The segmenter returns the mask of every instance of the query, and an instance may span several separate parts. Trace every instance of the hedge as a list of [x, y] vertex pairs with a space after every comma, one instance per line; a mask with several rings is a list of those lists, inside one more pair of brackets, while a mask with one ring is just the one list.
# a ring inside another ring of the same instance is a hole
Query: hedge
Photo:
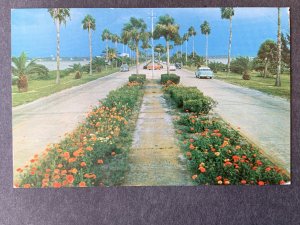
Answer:
[[143, 84], [146, 80], [146, 75], [144, 74], [132, 74], [129, 78], [129, 82], [134, 82], [141, 83]]
[[179, 76], [175, 74], [161, 74], [161, 84], [165, 84], [169, 81], [170, 81], [175, 84], [179, 84], [180, 82], [180, 76]]

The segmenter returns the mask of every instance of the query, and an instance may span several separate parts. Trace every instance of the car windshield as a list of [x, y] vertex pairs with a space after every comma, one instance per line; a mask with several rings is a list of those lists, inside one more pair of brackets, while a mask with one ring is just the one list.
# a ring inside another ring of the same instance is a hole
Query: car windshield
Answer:
[[211, 75], [214, 73], [209, 69], [199, 69], [198, 72], [199, 70], [200, 74], [206, 74]]

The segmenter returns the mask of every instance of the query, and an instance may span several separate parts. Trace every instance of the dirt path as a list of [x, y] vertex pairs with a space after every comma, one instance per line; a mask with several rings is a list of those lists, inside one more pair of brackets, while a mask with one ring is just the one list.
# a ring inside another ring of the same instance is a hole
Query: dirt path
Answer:
[[133, 145], [129, 155], [129, 159], [130, 171], [126, 177], [124, 185], [127, 186], [155, 186], [178, 185], [191, 185], [191, 179], [189, 174], [186, 170], [186, 165], [179, 158], [183, 158], [179, 149], [175, 142], [176, 142], [171, 115], [167, 113], [167, 108], [160, 85], [155, 82], [150, 82], [146, 87], [145, 93], [135, 132]]

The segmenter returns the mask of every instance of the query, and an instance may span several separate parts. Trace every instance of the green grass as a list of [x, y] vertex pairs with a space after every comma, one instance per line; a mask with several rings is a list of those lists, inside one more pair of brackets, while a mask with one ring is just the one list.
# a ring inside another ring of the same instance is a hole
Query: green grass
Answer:
[[[215, 78], [218, 79], [222, 80], [229, 83], [249, 88], [255, 89], [262, 92], [272, 95], [281, 97], [283, 98], [290, 99], [290, 74], [285, 73], [281, 75], [281, 87], [277, 87], [273, 84], [275, 84], [275, 75], [274, 77], [266, 78], [261, 77], [259, 73], [257, 72], [252, 72], [250, 73], [251, 77], [251, 80], [244, 80], [242, 79], [242, 75], [233, 73], [229, 73], [229, 75], [228, 76], [226, 72], [219, 72], [215, 74]], [[184, 67], [187, 69], [193, 71], [195, 71], [196, 67]]]
[[16, 84], [12, 86], [12, 103], [13, 107], [16, 106], [31, 102], [42, 97], [51, 95], [51, 94], [76, 86], [83, 84], [88, 82], [108, 75], [115, 72], [119, 71], [119, 68], [109, 68], [108, 70], [104, 70], [99, 73], [94, 73], [91, 77], [86, 73], [84, 73], [81, 79], [74, 79], [74, 74], [71, 74], [62, 78], [60, 84], [55, 84], [55, 71], [50, 71], [50, 77], [54, 79], [44, 80], [29, 80], [28, 92], [19, 93], [18, 89]]

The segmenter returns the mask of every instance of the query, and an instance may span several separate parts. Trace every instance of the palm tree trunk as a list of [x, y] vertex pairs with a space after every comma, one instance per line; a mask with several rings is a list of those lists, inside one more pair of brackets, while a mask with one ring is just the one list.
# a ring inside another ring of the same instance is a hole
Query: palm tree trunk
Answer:
[[206, 67], [208, 64], [208, 33], [206, 33]]
[[57, 18], [56, 20], [56, 24], [57, 38], [57, 54], [56, 59], [57, 63], [56, 80], [56, 84], [60, 84], [60, 22]]
[[106, 61], [105, 65], [107, 71], [108, 57], [108, 39], [106, 39], [106, 59], [107, 63]]
[[89, 75], [92, 75], [92, 48], [91, 37], [90, 24], [89, 27], [88, 31], [89, 35], [89, 43], [90, 57], [90, 68]]
[[188, 59], [187, 58], [187, 53], [188, 55], [187, 50], [187, 40], [186, 43], [186, 53], [185, 60], [187, 64]]
[[230, 70], [230, 57], [231, 49], [232, 35], [232, 18], [230, 15], [230, 35], [229, 40], [228, 55], [228, 63], [227, 68], [228, 66], [227, 71], [227, 75], [229, 74]]
[[279, 87], [280, 85], [281, 87], [281, 81], [280, 77], [281, 69], [281, 28], [280, 13], [280, 9], [278, 6], [278, 38], [277, 36], [278, 40], [277, 43], [278, 55], [277, 70], [275, 86]]
[[195, 53], [194, 48], [194, 34], [193, 37], [193, 59], [194, 57], [194, 51]]
[[180, 49], [181, 50], [180, 55], [181, 59], [182, 57], [182, 43]]
[[167, 51], [167, 74], [169, 74], [169, 41], [166, 41]]
[[138, 42], [136, 44], [136, 74], [139, 74], [139, 68], [138, 70], [139, 60], [139, 55]]

